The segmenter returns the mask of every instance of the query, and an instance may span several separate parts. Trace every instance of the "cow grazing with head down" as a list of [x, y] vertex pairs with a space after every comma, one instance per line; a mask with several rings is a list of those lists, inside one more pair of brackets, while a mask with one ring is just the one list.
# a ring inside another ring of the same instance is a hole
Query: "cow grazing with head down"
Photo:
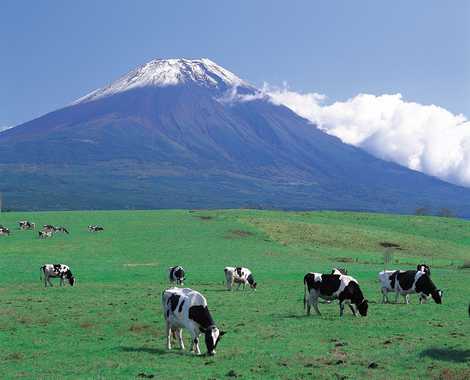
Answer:
[[188, 288], [171, 288], [164, 291], [162, 295], [162, 303], [166, 325], [167, 349], [171, 350], [171, 338], [178, 336], [180, 349], [184, 349], [184, 345], [182, 335], [182, 328], [189, 330], [192, 342], [190, 351], [200, 354], [199, 341], [200, 334], [204, 334], [208, 355], [213, 355], [217, 352], [215, 350], [221, 338], [225, 333], [217, 328], [207, 306], [207, 302], [204, 296], [198, 292]]
[[97, 232], [104, 231], [104, 228], [102, 226], [96, 225], [89, 225], [88, 227], [88, 231], [91, 232]]
[[428, 274], [422, 271], [412, 270], [405, 271], [398, 270], [394, 271], [383, 271], [379, 273], [379, 280], [381, 287], [381, 292], [383, 296], [382, 303], [388, 303], [388, 292], [395, 292], [395, 303], [397, 303], [399, 295], [402, 295], [405, 299], [405, 303], [409, 305], [409, 294], [417, 293], [420, 296], [420, 304], [430, 296], [431, 296], [437, 304], [441, 304], [443, 292], [436, 287], [430, 278]]
[[51, 238], [53, 235], [54, 234], [53, 231], [47, 230], [45, 231], [38, 231], [38, 237], [41, 239]]
[[240, 267], [225, 267], [224, 270], [226, 281], [226, 285], [228, 290], [232, 290], [233, 285], [234, 283], [238, 284], [237, 291], [240, 287], [240, 285], [243, 285], [243, 291], [247, 283], [254, 290], [256, 290], [257, 284], [251, 272], [248, 268]]
[[185, 272], [183, 267], [181, 266], [173, 266], [175, 267], [170, 267], [168, 270], [168, 274], [170, 283], [175, 283], [178, 285], [184, 285], [185, 276]]
[[50, 279], [53, 278], [60, 278], [60, 286], [64, 286], [66, 279], [72, 287], [75, 283], [75, 279], [70, 269], [67, 265], [63, 264], [44, 264], [40, 269], [41, 278], [44, 282], [46, 288], [48, 283], [52, 287], [53, 285]]
[[35, 229], [35, 223], [25, 220], [21, 221], [18, 222], [20, 230], [28, 230]]
[[317, 314], [321, 315], [318, 306], [318, 302], [319, 298], [330, 300], [338, 299], [340, 307], [340, 316], [343, 316], [344, 310], [344, 305], [347, 303], [355, 317], [357, 314], [356, 308], [361, 316], [366, 316], [368, 309], [368, 302], [364, 297], [357, 281], [350, 276], [335, 274], [324, 274], [309, 272], [304, 277], [304, 306], [307, 310], [307, 315], [310, 315], [311, 306], [313, 306]]
[[9, 236], [10, 234], [10, 230], [8, 228], [1, 225], [0, 226], [0, 236]]

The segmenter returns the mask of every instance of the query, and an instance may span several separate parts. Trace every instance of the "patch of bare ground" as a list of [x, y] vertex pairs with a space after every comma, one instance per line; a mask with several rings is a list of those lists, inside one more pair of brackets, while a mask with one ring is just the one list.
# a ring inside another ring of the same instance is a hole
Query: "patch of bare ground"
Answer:
[[243, 238], [249, 237], [255, 235], [252, 232], [243, 230], [229, 230], [225, 236], [226, 239], [230, 239]]

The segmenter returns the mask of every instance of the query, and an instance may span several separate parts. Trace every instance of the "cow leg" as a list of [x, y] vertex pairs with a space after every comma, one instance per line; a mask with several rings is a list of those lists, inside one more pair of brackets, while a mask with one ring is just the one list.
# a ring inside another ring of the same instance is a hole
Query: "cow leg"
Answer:
[[357, 317], [358, 316], [356, 310], [356, 308], [350, 303], [348, 303], [348, 305], [352, 312], [355, 317]]
[[311, 302], [313, 305], [314, 309], [317, 314], [317, 315], [321, 315], [321, 314], [318, 307], [318, 296], [315, 294], [312, 299]]
[[239, 289], [241, 285], [241, 284], [242, 283], [238, 282], [237, 290], [239, 290]]
[[404, 296], [405, 300], [405, 304], [409, 304], [410, 303], [409, 300], [409, 295], [407, 294], [405, 295]]
[[382, 304], [388, 303], [388, 292], [386, 288], [382, 288], [381, 290], [383, 298], [382, 296]]
[[60, 280], [60, 286], [64, 286], [64, 279], [61, 275]]
[[53, 288], [53, 285], [51, 281], [51, 278], [49, 277], [47, 277], [47, 281], [51, 288], [52, 286]]
[[199, 346], [199, 340], [197, 335], [193, 333], [192, 335], [192, 339], [193, 343], [192, 346], [192, 350], [195, 354], [199, 355], [201, 354]]
[[181, 350], [184, 350], [185, 348], [183, 340], [182, 332], [182, 328], [179, 328], [177, 332], [177, 334], [179, 345]]
[[166, 329], [167, 343], [167, 349], [170, 350], [171, 350], [171, 329], [169, 324], [167, 321], [166, 325]]

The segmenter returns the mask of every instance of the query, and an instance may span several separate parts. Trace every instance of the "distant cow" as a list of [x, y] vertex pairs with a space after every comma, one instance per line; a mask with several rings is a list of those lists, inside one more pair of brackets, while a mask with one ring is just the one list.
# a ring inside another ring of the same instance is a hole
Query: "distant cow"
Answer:
[[170, 267], [168, 270], [169, 281], [172, 283], [176, 283], [178, 285], [184, 285], [185, 276], [185, 272], [183, 267], [181, 266], [177, 266], [173, 267]]
[[75, 279], [70, 269], [67, 265], [61, 264], [44, 264], [40, 269], [41, 278], [44, 282], [46, 288], [48, 283], [52, 288], [53, 284], [50, 280], [52, 278], [60, 278], [60, 286], [63, 286], [66, 279], [72, 287], [75, 283]]
[[19, 227], [20, 229], [25, 230], [35, 229], [35, 223], [27, 221], [28, 220], [18, 221]]
[[343, 275], [347, 275], [348, 273], [346, 269], [344, 268], [333, 268], [331, 272], [331, 274]]
[[47, 224], [43, 226], [42, 231], [45, 232], [50, 232], [54, 233], [56, 231], [56, 227], [52, 225]]
[[49, 230], [38, 231], [38, 237], [41, 239], [51, 238], [53, 235], [53, 231]]
[[350, 276], [334, 274], [324, 274], [309, 272], [304, 277], [304, 306], [307, 310], [307, 315], [310, 315], [311, 306], [313, 306], [317, 314], [321, 315], [318, 306], [318, 299], [321, 298], [327, 300], [331, 300], [338, 299], [340, 307], [340, 316], [343, 316], [344, 310], [344, 304], [347, 303], [354, 315], [357, 316], [356, 307], [361, 316], [366, 316], [368, 309], [368, 302], [364, 297], [357, 281]]
[[429, 266], [425, 264], [418, 264], [417, 267], [417, 271], [421, 271], [425, 273], [426, 273], [430, 278], [431, 274], [430, 266]]
[[405, 298], [405, 303], [409, 305], [409, 294], [417, 293], [420, 298], [420, 304], [431, 295], [435, 302], [438, 304], [442, 304], [442, 296], [443, 292], [436, 287], [430, 278], [428, 274], [422, 271], [411, 270], [405, 271], [398, 270], [394, 271], [383, 271], [379, 273], [379, 280], [381, 287], [381, 291], [383, 296], [382, 303], [388, 303], [388, 292], [395, 292], [395, 302], [397, 302], [400, 294]]
[[6, 227], [0, 225], [0, 236], [9, 236], [10, 234], [10, 230]]
[[226, 285], [228, 290], [232, 289], [234, 283], [238, 284], [237, 291], [240, 287], [242, 284], [244, 290], [247, 283], [252, 289], [256, 290], [257, 285], [251, 272], [248, 268], [240, 267], [224, 267], [224, 271], [226, 279]]
[[182, 328], [189, 330], [192, 342], [190, 351], [200, 354], [199, 341], [199, 335], [204, 334], [208, 354], [213, 356], [216, 352], [215, 349], [221, 338], [225, 333], [217, 328], [207, 306], [207, 302], [204, 296], [198, 292], [188, 288], [171, 288], [164, 291], [162, 295], [162, 303], [166, 325], [167, 349], [171, 350], [171, 337], [178, 337], [180, 349], [184, 349], [184, 345], [182, 335]]
[[88, 231], [91, 232], [95, 232], [104, 231], [104, 228], [102, 226], [96, 225], [89, 225], [88, 227]]
[[44, 225], [42, 231], [45, 232], [53, 232], [51, 233], [62, 232], [68, 234], [69, 234], [69, 232], [66, 228], [62, 226], [56, 227], [57, 226], [46, 224], [48, 225]]

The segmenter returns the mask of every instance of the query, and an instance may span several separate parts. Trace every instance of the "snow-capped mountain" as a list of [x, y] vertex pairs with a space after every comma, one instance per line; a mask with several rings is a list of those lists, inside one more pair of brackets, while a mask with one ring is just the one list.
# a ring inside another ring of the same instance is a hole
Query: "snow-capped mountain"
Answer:
[[242, 86], [247, 87], [251, 87], [250, 85], [239, 78], [231, 72], [221, 67], [207, 58], [193, 60], [185, 59], [155, 59], [131, 71], [105, 87], [96, 90], [75, 101], [73, 104], [77, 104], [95, 100], [127, 91], [138, 88], [151, 87], [163, 87], [189, 84], [190, 83], [211, 88], [222, 90], [229, 88]]
[[258, 90], [229, 71], [206, 59], [170, 59], [151, 61], [131, 71], [110, 84], [81, 98], [71, 105], [0, 133], [0, 191], [4, 192], [4, 207], [16, 209], [161, 208], [190, 208], [260, 206], [273, 208], [316, 209], [354, 209], [395, 212], [412, 212], [419, 207], [446, 207], [462, 215], [470, 215], [470, 191], [378, 159], [323, 132], [287, 108], [273, 103]]

